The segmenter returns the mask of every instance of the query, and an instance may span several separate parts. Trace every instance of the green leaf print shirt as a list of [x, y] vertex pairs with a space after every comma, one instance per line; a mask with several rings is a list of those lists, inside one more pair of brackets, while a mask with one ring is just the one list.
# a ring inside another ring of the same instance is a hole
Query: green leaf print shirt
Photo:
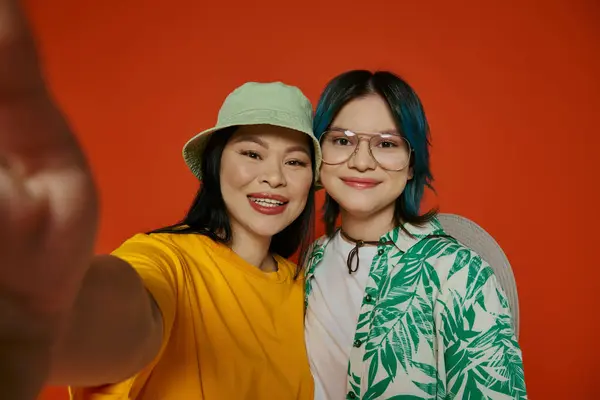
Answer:
[[[423, 227], [404, 225], [410, 236], [400, 228], [396, 228], [382, 237], [372, 264], [359, 315], [348, 365], [346, 399], [527, 399], [522, 362], [522, 354], [515, 335], [508, 302], [490, 266], [471, 250], [445, 234], [439, 222], [435, 219]], [[315, 243], [306, 271], [306, 306], [311, 300], [311, 285], [316, 268], [328, 268], [320, 263], [327, 249], [328, 239], [321, 239]], [[394, 245], [384, 244], [391, 241]]]

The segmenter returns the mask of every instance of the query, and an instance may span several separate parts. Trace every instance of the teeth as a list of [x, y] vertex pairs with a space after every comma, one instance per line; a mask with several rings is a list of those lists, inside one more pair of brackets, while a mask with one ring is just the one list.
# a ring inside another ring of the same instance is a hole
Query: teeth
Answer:
[[274, 207], [283, 205], [284, 203], [280, 201], [272, 199], [260, 198], [261, 199], [255, 198], [250, 198], [251, 200], [252, 201], [262, 206], [267, 207]]

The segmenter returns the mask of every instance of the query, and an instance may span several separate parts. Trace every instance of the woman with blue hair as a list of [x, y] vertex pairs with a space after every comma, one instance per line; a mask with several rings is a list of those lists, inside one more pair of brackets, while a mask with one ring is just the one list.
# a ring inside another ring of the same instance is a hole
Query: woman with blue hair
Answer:
[[420, 209], [425, 187], [432, 187], [429, 153], [429, 128], [423, 107], [416, 93], [405, 81], [391, 73], [356, 70], [341, 74], [329, 82], [319, 101], [314, 122], [315, 133], [320, 141], [323, 155], [320, 182], [327, 191], [324, 212], [326, 235], [315, 243], [306, 270], [306, 306], [305, 337], [315, 384], [315, 399], [442, 399], [461, 398], [526, 399], [521, 352], [514, 331], [508, 301], [490, 266], [476, 253], [445, 233], [436, 217], [436, 209], [421, 214]]

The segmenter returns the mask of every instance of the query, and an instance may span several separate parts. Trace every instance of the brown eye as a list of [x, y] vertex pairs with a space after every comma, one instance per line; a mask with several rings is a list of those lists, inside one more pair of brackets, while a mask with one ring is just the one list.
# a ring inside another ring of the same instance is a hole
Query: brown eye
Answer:
[[253, 151], [243, 151], [239, 153], [250, 158], [260, 160], [258, 159], [262, 159], [261, 158], [259, 154]]
[[308, 165], [306, 162], [298, 160], [292, 160], [288, 162], [288, 165], [296, 166], [305, 167]]
[[338, 138], [333, 140], [334, 144], [340, 145], [342, 146], [346, 146], [350, 144], [349, 140], [345, 138]]
[[397, 147], [395, 143], [387, 141], [385, 141], [380, 143], [380, 146], [384, 148], [390, 148]]

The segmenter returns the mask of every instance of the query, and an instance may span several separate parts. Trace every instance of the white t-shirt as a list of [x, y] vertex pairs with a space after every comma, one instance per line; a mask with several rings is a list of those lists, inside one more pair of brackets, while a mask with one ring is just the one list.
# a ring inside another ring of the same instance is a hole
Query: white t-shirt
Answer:
[[359, 249], [359, 265], [357, 271], [349, 274], [347, 264], [348, 253], [356, 246], [344, 240], [338, 232], [327, 245], [323, 259], [315, 271], [305, 321], [305, 338], [311, 370], [315, 383], [315, 400], [338, 400], [346, 398], [348, 364], [360, 309], [363, 299], [372, 261], [377, 251], [377, 246], [364, 246]]

